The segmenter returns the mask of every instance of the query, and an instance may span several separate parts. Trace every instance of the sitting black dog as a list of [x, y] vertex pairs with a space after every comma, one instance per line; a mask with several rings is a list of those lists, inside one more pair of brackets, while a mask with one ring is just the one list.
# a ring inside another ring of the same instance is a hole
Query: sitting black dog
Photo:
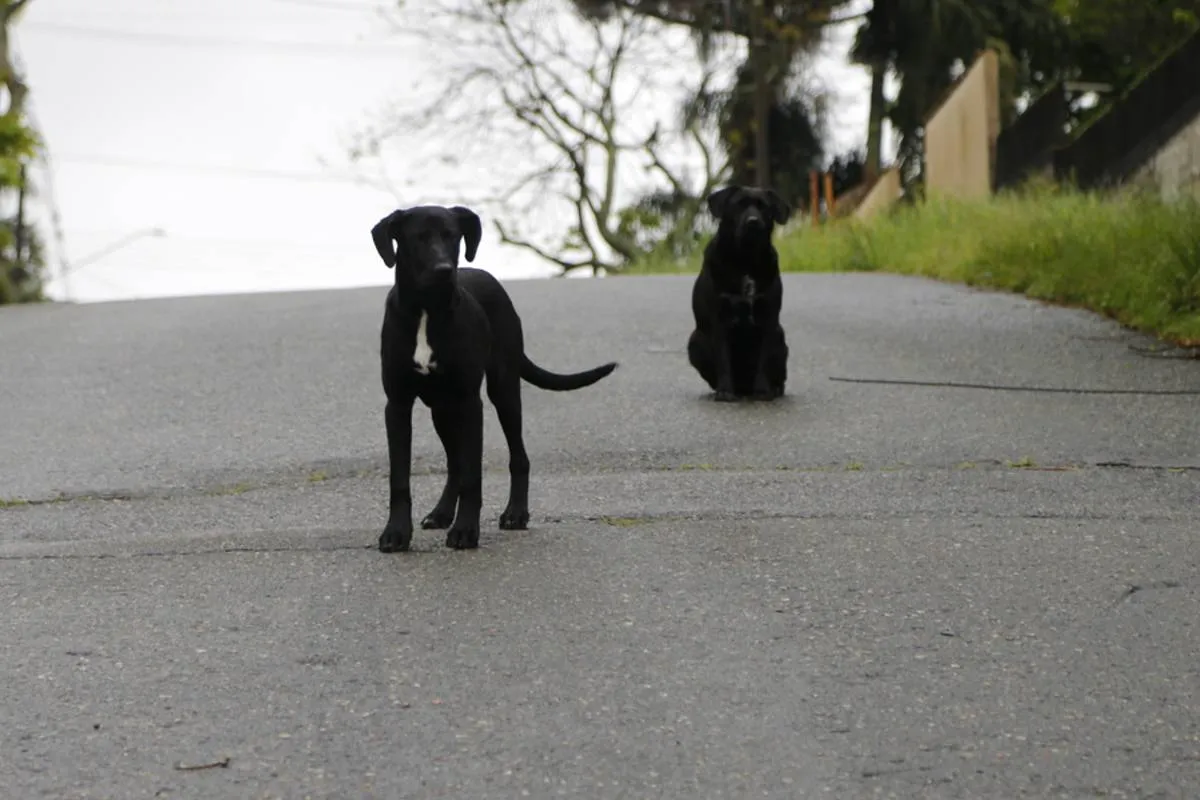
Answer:
[[748, 276], [742, 276], [741, 289], [738, 293], [719, 292], [720, 308], [720, 317], [727, 321], [732, 331], [745, 332], [754, 327], [754, 309], [756, 297], [756, 283]]
[[730, 401], [745, 397], [768, 400], [780, 397], [784, 392], [788, 352], [784, 332], [779, 321], [783, 292], [777, 253], [771, 241], [774, 226], [785, 222], [792, 211], [774, 191], [732, 185], [712, 193], [707, 200], [710, 211], [719, 221], [718, 231], [705, 249], [702, 267], [693, 287], [692, 306], [696, 326], [688, 342], [689, 361], [714, 391], [717, 401]]
[[482, 235], [480, 218], [468, 208], [428, 206], [397, 210], [372, 227], [373, 241], [385, 265], [396, 268], [394, 285], [387, 295], [382, 331], [381, 355], [390, 474], [389, 519], [377, 545], [384, 552], [408, 550], [413, 532], [410, 481], [412, 410], [416, 397], [431, 409], [435, 430], [445, 448], [448, 475], [441, 497], [421, 525], [427, 529], [449, 528], [445, 544], [458, 550], [478, 547], [481, 506], [483, 421], [480, 388], [486, 375], [488, 396], [495, 408], [509, 449], [510, 495], [498, 525], [503, 529], [524, 529], [529, 521], [528, 496], [529, 462], [522, 438], [521, 378], [544, 390], [569, 391], [593, 384], [616, 369], [613, 362], [578, 374], [560, 375], [539, 368], [525, 354], [521, 322], [503, 286], [486, 271], [458, 266], [459, 242], [465, 240], [465, 260], [473, 261]]

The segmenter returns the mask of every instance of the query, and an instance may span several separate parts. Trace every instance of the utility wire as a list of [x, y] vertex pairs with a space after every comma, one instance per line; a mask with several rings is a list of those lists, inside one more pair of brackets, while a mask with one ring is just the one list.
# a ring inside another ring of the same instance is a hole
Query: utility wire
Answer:
[[299, 6], [351, 12], [380, 11], [395, 7], [399, 4], [394, 1], [390, 3], [339, 2], [335, 0], [273, 0], [276, 2]]
[[[254, 248], [259, 247], [283, 250], [307, 250], [318, 249], [345, 252], [347, 247], [346, 240], [323, 239], [319, 240], [232, 237], [187, 233], [180, 233], [170, 230], [164, 230], [162, 237], [156, 237], [158, 241], [168, 244], [175, 243], [192, 243], [234, 248]], [[90, 229], [73, 230], [75, 236], [86, 236], [90, 238], [97, 238], [101, 236], [108, 236], [119, 231], [115, 229], [104, 230]]]
[[867, 384], [944, 388], [955, 388], [996, 391], [1098, 395], [1184, 396], [1200, 395], [1200, 389], [1157, 390], [1153, 389], [1111, 389], [1005, 385], [957, 382], [839, 377], [830, 376], [829, 380], [837, 382]]
[[[261, 8], [271, 4], [282, 4], [319, 9], [358, 13], [384, 11], [397, 9], [403, 4], [403, 0], [379, 0], [379, 2], [369, 2], [365, 0], [267, 0], [262, 4], [253, 4], [257, 8]], [[94, 7], [101, 5], [92, 0], [85, 0], [81, 5], [89, 6], [88, 11], [100, 11], [107, 16], [115, 13], [110, 9], [100, 9]], [[127, 16], [123, 12], [117, 11], [116, 16]], [[194, 5], [188, 10], [196, 10]], [[156, 7], [155, 11], [165, 10]]]
[[149, 45], [178, 45], [249, 51], [297, 53], [307, 55], [347, 55], [385, 57], [394, 57], [404, 52], [400, 44], [386, 44], [378, 42], [350, 43], [279, 41], [225, 37], [209, 37], [164, 33], [154, 33], [82, 26], [58, 23], [45, 23], [31, 22], [21, 26], [22, 31], [34, 33], [41, 32], [86, 38], [136, 42]]
[[59, 162], [105, 167], [171, 171], [190, 171], [215, 174], [219, 173], [239, 176], [321, 183], [349, 183], [361, 185], [374, 186], [374, 181], [369, 177], [348, 173], [298, 171], [228, 165], [209, 165], [139, 159], [115, 156], [91, 155], [59, 155]]
[[[172, 30], [203, 34], [209, 31], [218, 37], [229, 31], [238, 32], [243, 23], [299, 24], [309, 28], [320, 26], [323, 30], [330, 25], [332, 15], [317, 8], [304, 11], [301, 7], [298, 14], [292, 8], [255, 6], [254, 13], [242, 13], [241, 8], [236, 15], [216, 15], [205, 6], [184, 6], [170, 5], [164, 8], [156, 7], [150, 10], [114, 10], [100, 7], [82, 9], [77, 13], [38, 17], [31, 25], [58, 24], [90, 27], [96, 25], [110, 25], [122, 30], [129, 28], [136, 30], [152, 25], [170, 25]], [[369, 6], [342, 9], [355, 12], [363, 23], [369, 24], [388, 19], [389, 8], [379, 5], [372, 14]], [[356, 18], [334, 13], [332, 17], [344, 24]], [[212, 25], [219, 25], [219, 28], [203, 27]], [[151, 28], [150, 33], [160, 29]]]

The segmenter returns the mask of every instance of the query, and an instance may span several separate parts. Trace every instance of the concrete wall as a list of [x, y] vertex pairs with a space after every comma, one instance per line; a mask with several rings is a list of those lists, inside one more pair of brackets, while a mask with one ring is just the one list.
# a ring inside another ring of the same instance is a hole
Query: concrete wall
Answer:
[[893, 167], [884, 171], [869, 191], [859, 201], [853, 212], [853, 216], [860, 219], [864, 219], [886, 209], [900, 199], [902, 190], [899, 170]]
[[925, 126], [925, 186], [928, 195], [948, 195], [966, 198], [982, 198], [991, 195], [996, 142], [1000, 129], [999, 94], [999, 60], [995, 51], [986, 50], [955, 85], [940, 106], [927, 118]]
[[1148, 160], [1145, 165], [1137, 171], [1131, 181], [1135, 186], [1156, 189], [1165, 201], [1173, 201], [1190, 195], [1200, 199], [1200, 114], [1198, 114]]

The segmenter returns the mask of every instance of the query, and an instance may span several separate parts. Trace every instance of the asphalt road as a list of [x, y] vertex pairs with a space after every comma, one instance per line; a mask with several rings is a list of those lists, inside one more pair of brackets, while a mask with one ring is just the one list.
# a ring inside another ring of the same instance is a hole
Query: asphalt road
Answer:
[[[1090, 314], [919, 280], [870, 275], [787, 278], [784, 317], [791, 345], [789, 396], [775, 404], [716, 405], [687, 364], [688, 278], [510, 283], [534, 360], [563, 372], [617, 359], [622, 366], [597, 386], [564, 395], [525, 389], [533, 522], [526, 533], [496, 530], [506, 488], [504, 441], [490, 409], [486, 428], [485, 528], [478, 552], [446, 551], [440, 532], [417, 532], [412, 553], [383, 556], [373, 547], [386, 515], [386, 458], [377, 350], [384, 289], [0, 309], [0, 675], [0, 785], [8, 798], [576, 797], [581, 798], [973, 798], [1064, 797], [1192, 798], [1200, 796], [1200, 361], [1183, 359]], [[441, 450], [420, 407], [414, 440], [417, 515], [431, 507], [440, 488]], [[1045, 392], [838, 381], [834, 378], [1090, 390]]]

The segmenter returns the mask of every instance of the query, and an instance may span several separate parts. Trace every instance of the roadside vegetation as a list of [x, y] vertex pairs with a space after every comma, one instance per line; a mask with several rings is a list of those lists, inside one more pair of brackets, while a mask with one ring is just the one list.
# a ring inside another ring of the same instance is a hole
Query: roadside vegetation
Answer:
[[0, 114], [0, 305], [43, 300], [42, 284], [44, 261], [42, 243], [37, 231], [26, 215], [26, 200], [33, 190], [26, 169], [37, 153], [40, 146], [38, 136], [29, 123], [25, 107], [29, 90], [18, 67], [17, 55], [10, 50], [10, 35], [12, 27], [31, 0], [0, 0], [0, 96], [4, 109]]
[[[939, 199], [898, 206], [893, 211], [868, 220], [838, 219], [816, 228], [798, 222], [776, 235], [782, 270], [792, 272], [877, 271], [917, 276], [1018, 293], [1043, 301], [1089, 309], [1112, 318], [1129, 327], [1182, 344], [1200, 344], [1200, 200], [1166, 203], [1150, 195], [1128, 191], [1111, 194], [1093, 194], [1039, 184], [979, 201]], [[685, 260], [648, 259], [632, 266], [627, 273], [695, 272], [699, 266], [699, 251]]]
[[[1011, 124], [1024, 104], [1065, 82], [1109, 87], [1094, 103], [1072, 95], [1065, 134], [1073, 135], [1107, 112], [1127, 91], [1200, 29], [1200, 0], [886, 0], [813, 0], [767, 3], [721, 0], [567, 0], [551, 3], [516, 0], [423, 0], [396, 11], [393, 28], [416, 48], [426, 48], [435, 70], [424, 104], [407, 95], [382, 109], [358, 131], [348, 155], [369, 181], [372, 172], [386, 184], [388, 154], [403, 152], [436, 185], [443, 182], [448, 152], [474, 176], [455, 200], [482, 211], [504, 243], [527, 250], [562, 271], [621, 272], [642, 261], [686, 259], [710, 226], [703, 199], [717, 186], [730, 183], [770, 186], [794, 207], [807, 212], [811, 170], [829, 173], [836, 197], [896, 166], [905, 190], [919, 195], [924, 179], [924, 120], [964, 70], [985, 47], [997, 53], [1000, 123]], [[847, 57], [871, 78], [860, 150], [833, 142], [847, 131], [830, 115], [840, 102], [820, 73], [834, 38], [853, 40]], [[884, 129], [890, 129], [896, 147], [890, 166], [883, 157]], [[428, 156], [412, 158], [414, 142], [429, 141]], [[406, 178], [419, 184], [425, 178], [410, 169]], [[496, 158], [498, 152], [520, 153], [518, 158]]]

